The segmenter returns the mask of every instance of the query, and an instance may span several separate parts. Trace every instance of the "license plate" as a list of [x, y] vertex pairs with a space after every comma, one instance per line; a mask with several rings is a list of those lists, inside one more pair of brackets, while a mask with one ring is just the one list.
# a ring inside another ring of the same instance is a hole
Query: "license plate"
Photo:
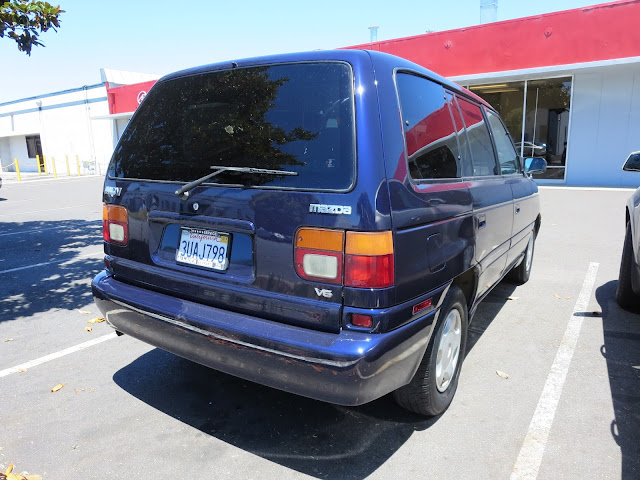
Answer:
[[227, 269], [229, 265], [229, 257], [231, 242], [230, 234], [208, 230], [181, 228], [180, 240], [176, 252], [176, 263], [190, 265], [218, 271], [223, 271]]

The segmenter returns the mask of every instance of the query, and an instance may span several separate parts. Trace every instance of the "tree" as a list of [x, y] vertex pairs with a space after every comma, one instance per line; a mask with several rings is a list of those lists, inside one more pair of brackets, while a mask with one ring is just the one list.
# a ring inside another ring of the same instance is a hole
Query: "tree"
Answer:
[[49, 30], [59, 28], [59, 15], [65, 12], [58, 6], [54, 6], [44, 1], [22, 0], [13, 0], [0, 3], [0, 38], [9, 37], [18, 43], [18, 50], [30, 55], [33, 46], [45, 46], [38, 39], [40, 34]]

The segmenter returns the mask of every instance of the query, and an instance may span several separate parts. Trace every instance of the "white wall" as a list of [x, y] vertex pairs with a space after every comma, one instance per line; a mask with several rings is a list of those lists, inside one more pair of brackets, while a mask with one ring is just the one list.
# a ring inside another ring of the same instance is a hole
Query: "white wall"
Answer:
[[[106, 99], [106, 89], [103, 85], [94, 88], [76, 89], [66, 92], [0, 105], [0, 145], [4, 144], [6, 148], [0, 148], [0, 158], [4, 166], [17, 157], [21, 165], [25, 165], [24, 171], [36, 171], [35, 161], [28, 158], [25, 135], [40, 134], [43, 152], [47, 160], [48, 171], [52, 172], [51, 159], [55, 157], [57, 175], [67, 175], [65, 156], [69, 156], [71, 175], [77, 174], [75, 159], [77, 154], [83, 166], [83, 173], [103, 173], [113, 150], [113, 129], [112, 122], [108, 120], [96, 120], [91, 117], [108, 115], [108, 103]], [[92, 165], [91, 171], [85, 166]], [[13, 117], [5, 114], [13, 113]]]
[[567, 164], [567, 185], [628, 186], [637, 187], [640, 183], [640, 177], [637, 173], [623, 172], [621, 167], [630, 152], [640, 150], [640, 64], [605, 67], [586, 73], [576, 73], [574, 78]]

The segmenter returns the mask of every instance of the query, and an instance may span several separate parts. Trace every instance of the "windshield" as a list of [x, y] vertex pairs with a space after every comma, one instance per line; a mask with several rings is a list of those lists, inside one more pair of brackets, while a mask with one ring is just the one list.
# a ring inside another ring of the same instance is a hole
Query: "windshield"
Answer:
[[109, 169], [110, 177], [166, 181], [189, 182], [210, 174], [212, 165], [231, 167], [247, 167], [294, 172], [298, 175], [262, 175], [250, 172], [224, 171], [205, 183], [284, 188], [346, 190], [354, 183], [355, 163], [353, 84], [351, 68], [343, 63], [325, 62], [321, 63], [302, 63], [235, 69], [177, 78], [156, 84], [125, 131], [114, 153]]

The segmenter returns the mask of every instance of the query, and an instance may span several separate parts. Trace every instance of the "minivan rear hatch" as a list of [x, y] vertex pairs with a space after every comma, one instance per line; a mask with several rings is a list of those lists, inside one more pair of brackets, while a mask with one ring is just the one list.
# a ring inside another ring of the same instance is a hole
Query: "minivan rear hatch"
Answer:
[[313, 281], [302, 281], [295, 268], [295, 246], [301, 227], [324, 228], [354, 228], [346, 215], [314, 215], [312, 205], [343, 206], [356, 181], [354, 83], [351, 65], [337, 60], [256, 66], [200, 69], [173, 75], [159, 81], [148, 94], [131, 121], [115, 149], [105, 183], [105, 203], [126, 208], [128, 225], [126, 244], [108, 243], [104, 246], [115, 278], [178, 297], [286, 323], [336, 331], [340, 326], [343, 287], [321, 271]]

